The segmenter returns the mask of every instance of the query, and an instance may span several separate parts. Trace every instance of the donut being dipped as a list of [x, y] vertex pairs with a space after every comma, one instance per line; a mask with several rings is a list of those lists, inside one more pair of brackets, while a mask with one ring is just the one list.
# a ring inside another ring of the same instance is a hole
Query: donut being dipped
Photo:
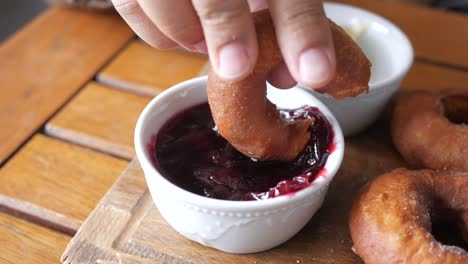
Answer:
[[441, 172], [429, 170], [412, 171], [405, 169], [398, 169], [377, 178], [363, 189], [354, 202], [350, 215], [349, 222], [350, 231], [356, 253], [363, 259], [366, 264], [383, 263], [389, 264], [398, 263], [416, 264], [423, 263], [436, 263], [457, 264], [468, 263], [468, 253], [460, 247], [443, 245], [435, 239], [431, 233], [433, 219], [442, 219], [458, 226], [463, 235], [464, 240], [468, 243], [468, 173], [458, 172]]
[[410, 92], [400, 95], [393, 110], [391, 134], [395, 146], [407, 162], [418, 168], [442, 169], [460, 171], [468, 171], [468, 89], [455, 89], [450, 91], [446, 91], [439, 93], [432, 93], [420, 91]]
[[[209, 72], [207, 89], [209, 105], [217, 128], [220, 134], [238, 150], [247, 156], [262, 160], [292, 160], [301, 152], [310, 138], [308, 130], [313, 119], [290, 122], [282, 119], [275, 105], [266, 98], [266, 79], [269, 72], [283, 60], [276, 38], [272, 21], [268, 11], [261, 11], [253, 14], [259, 49], [258, 59], [252, 73], [242, 80], [222, 80], [213, 69]], [[318, 92], [326, 92], [337, 98], [351, 97], [368, 91], [368, 84], [370, 77], [370, 63], [362, 51], [343, 30], [330, 21], [334, 42], [337, 60], [336, 77], [325, 87]]]

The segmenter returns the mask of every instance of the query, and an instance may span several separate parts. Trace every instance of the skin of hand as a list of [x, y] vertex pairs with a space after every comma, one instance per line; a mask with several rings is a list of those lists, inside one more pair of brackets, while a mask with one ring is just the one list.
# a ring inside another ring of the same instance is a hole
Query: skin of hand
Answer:
[[242, 79], [251, 73], [255, 65], [258, 53], [257, 40], [252, 18], [251, 12], [268, 8], [274, 22], [278, 43], [285, 62], [279, 65], [270, 73], [268, 81], [276, 87], [287, 88], [294, 86], [297, 82], [307, 87], [318, 89], [324, 86], [334, 77], [336, 65], [335, 52], [331, 33], [328, 22], [323, 9], [323, 1], [315, 0], [173, 0], [112, 0], [117, 11], [141, 39], [153, 46], [160, 49], [170, 49], [180, 46], [192, 51], [201, 52], [208, 52], [213, 69], [222, 79], [233, 80]]

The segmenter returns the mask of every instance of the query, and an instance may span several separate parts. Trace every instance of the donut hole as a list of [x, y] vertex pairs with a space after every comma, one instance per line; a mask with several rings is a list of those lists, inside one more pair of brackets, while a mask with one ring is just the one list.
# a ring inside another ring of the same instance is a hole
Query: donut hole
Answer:
[[468, 251], [468, 241], [464, 240], [462, 227], [459, 224], [462, 220], [460, 216], [460, 212], [446, 208], [442, 209], [439, 208], [436, 215], [431, 215], [432, 228], [431, 233], [436, 240], [441, 243], [445, 245], [452, 246], [456, 246]]
[[451, 122], [457, 124], [468, 124], [468, 96], [458, 95], [451, 96], [447, 96], [442, 99], [442, 103], [445, 117]]
[[462, 248], [466, 251], [468, 251], [468, 246], [467, 242], [464, 241], [460, 231], [457, 227], [457, 226], [451, 223], [434, 222], [432, 227], [432, 231], [431, 233], [434, 237], [436, 240], [445, 245], [454, 246], [456, 246]]

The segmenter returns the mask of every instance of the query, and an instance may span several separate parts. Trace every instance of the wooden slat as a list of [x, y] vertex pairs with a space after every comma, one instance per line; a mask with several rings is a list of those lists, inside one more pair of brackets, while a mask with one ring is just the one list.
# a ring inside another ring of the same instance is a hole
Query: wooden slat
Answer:
[[[73, 224], [84, 220], [127, 164], [127, 162], [102, 154], [41, 135], [35, 135], [0, 171], [0, 194], [4, 197], [11, 197], [12, 199], [0, 198], [0, 207], [34, 219], [40, 218], [44, 221], [50, 221], [52, 226], [55, 222], [63, 226], [64, 221], [72, 224], [69, 228], [73, 228]], [[26, 206], [30, 204], [35, 206]], [[44, 212], [41, 208], [45, 208]]]
[[390, 1], [360, 0], [337, 0], [337, 2], [341, 2], [359, 6], [379, 14], [389, 19], [401, 28], [408, 36], [412, 42], [417, 57], [438, 62], [461, 67], [468, 68], [468, 16], [453, 12], [444, 11], [419, 5], [414, 5], [405, 3]]
[[420, 60], [416, 60], [406, 77], [402, 83], [402, 88], [405, 90], [419, 90], [423, 89], [428, 90], [438, 90], [455, 87], [468, 87], [468, 71], [447, 67], [426, 62]]
[[149, 98], [114, 89], [95, 83], [90, 83], [46, 125], [45, 130], [47, 134], [60, 138], [101, 151], [127, 159], [131, 159], [134, 155], [133, 144], [133, 137], [135, 125], [138, 118], [143, 109], [150, 100]]
[[0, 212], [0, 244], [1, 246], [0, 263], [9, 263], [13, 264], [20, 263], [57, 263], [63, 250], [68, 242], [70, 238], [67, 236], [21, 220]]
[[53, 7], [0, 46], [0, 121], [0, 164], [41, 126], [50, 116], [54, 112], [89, 79], [122, 47], [133, 37], [133, 33], [118, 16], [107, 13], [96, 13], [58, 7]]
[[81, 220], [77, 220], [51, 210], [45, 208], [35, 204], [22, 200], [13, 198], [2, 194], [0, 194], [0, 210], [9, 214], [15, 216], [25, 219], [29, 221], [48, 228], [53, 229], [62, 233], [70, 235], [74, 235], [82, 223]]
[[437, 91], [449, 88], [460, 87], [468, 89], [468, 71], [453, 69], [428, 63], [420, 62], [416, 61], [403, 82], [402, 85], [403, 90], [426, 90]]
[[177, 50], [164, 51], [153, 48], [136, 39], [123, 51], [102, 71], [98, 74], [98, 81], [116, 87], [132, 91], [144, 95], [153, 96], [173, 85], [186, 80], [197, 76], [206, 71], [207, 58], [201, 55], [188, 53], [183, 51]]
[[[456, 66], [468, 68], [468, 17], [454, 13], [402, 3], [387, 3], [383, 1], [359, 0], [341, 0], [340, 2], [349, 3], [363, 7], [387, 17], [401, 27], [408, 35], [412, 41], [418, 58], [421, 58], [427, 62], [416, 62], [404, 84], [405, 87], [419, 87], [426, 86], [439, 88], [441, 86], [465, 85], [466, 81], [464, 70], [452, 69], [436, 65], [431, 65], [426, 61], [432, 61]], [[166, 82], [165, 88], [191, 77], [175, 78], [165, 71], [171, 70], [174, 75], [179, 73], [172, 71], [172, 66], [168, 66], [162, 71], [155, 66], [155, 61], [164, 61], [175, 56], [163, 51], [156, 50], [138, 41], [134, 42], [99, 75], [99, 80], [111, 85], [133, 90], [140, 93], [153, 95], [158, 93], [162, 82]], [[419, 74], [419, 72], [428, 72], [435, 73], [426, 78], [413, 77], [414, 73]], [[185, 54], [178, 51], [169, 51], [178, 54]], [[178, 81], [171, 82], [171, 78]], [[161, 79], [158, 75], [163, 75]], [[167, 56], [162, 59], [163, 55]]]
[[[115, 238], [119, 237], [122, 243], [126, 243], [132, 230], [138, 225], [139, 221], [143, 216], [141, 211], [147, 210], [148, 204], [150, 208], [153, 204], [149, 195], [145, 181], [141, 174], [141, 167], [135, 158], [110, 189], [99, 203], [95, 210], [91, 213], [85, 222], [83, 227], [87, 226], [91, 228], [81, 229], [67, 247], [62, 256], [62, 262], [67, 264], [78, 263], [128, 263], [119, 260], [115, 252], [106, 249], [119, 245], [119, 241]], [[102, 219], [103, 217], [107, 220], [105, 225], [99, 225], [94, 219]], [[89, 236], [98, 242], [88, 243]], [[120, 199], [115, 199], [115, 197], [120, 197]], [[93, 231], [98, 229], [100, 232]], [[133, 212], [131, 215], [127, 212]], [[102, 247], [106, 248], [103, 251]]]

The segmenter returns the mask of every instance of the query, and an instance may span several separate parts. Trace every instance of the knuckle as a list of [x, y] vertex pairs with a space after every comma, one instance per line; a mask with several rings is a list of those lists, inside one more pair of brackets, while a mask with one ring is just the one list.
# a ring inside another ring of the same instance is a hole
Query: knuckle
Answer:
[[143, 41], [147, 43], [151, 46], [160, 49], [169, 49], [173, 48], [178, 45], [176, 44], [161, 33], [144, 14], [140, 6], [136, 0], [112, 0], [113, 5], [118, 12]]
[[327, 44], [329, 40], [329, 28], [328, 21], [321, 5], [312, 4], [305, 4], [288, 7], [279, 18], [279, 28], [283, 34], [292, 35], [308, 45], [317, 46]]
[[147, 34], [138, 34], [141, 39], [148, 44], [153, 47], [156, 48], [163, 50], [171, 49], [177, 46], [177, 43], [174, 42], [162, 34], [158, 33], [160, 32], [150, 31], [152, 32], [144, 32]]
[[136, 0], [112, 0], [112, 2], [116, 10], [123, 16], [130, 16], [139, 13], [140, 9], [139, 5]]
[[202, 8], [197, 8], [197, 13], [202, 23], [215, 26], [222, 25], [230, 24], [237, 19], [239, 19], [245, 16], [246, 12], [242, 5], [236, 4], [230, 4], [231, 1], [226, 1], [216, 5], [204, 4]]
[[137, 27], [144, 27], [148, 23], [147, 19], [136, 0], [112, 0], [113, 3], [115, 8], [121, 16], [132, 28]]
[[307, 24], [311, 23], [315, 24], [320, 23], [325, 20], [325, 15], [322, 7], [320, 3], [316, 4], [306, 3], [308, 4], [300, 4], [288, 6], [288, 7], [284, 12], [283, 21], [280, 21], [288, 25], [292, 25], [294, 26]]
[[157, 38], [156, 38], [149, 41], [144, 41], [146, 42], [151, 46], [158, 49], [163, 50], [167, 50], [174, 49], [178, 45], [174, 43], [165, 39]]
[[158, 24], [158, 28], [163, 32], [164, 32], [169, 35], [174, 39], [178, 41], [191, 44], [192, 42], [200, 40], [202, 37], [202, 32], [200, 27], [196, 24], [186, 24], [170, 23], [166, 24], [162, 23], [163, 24]]

